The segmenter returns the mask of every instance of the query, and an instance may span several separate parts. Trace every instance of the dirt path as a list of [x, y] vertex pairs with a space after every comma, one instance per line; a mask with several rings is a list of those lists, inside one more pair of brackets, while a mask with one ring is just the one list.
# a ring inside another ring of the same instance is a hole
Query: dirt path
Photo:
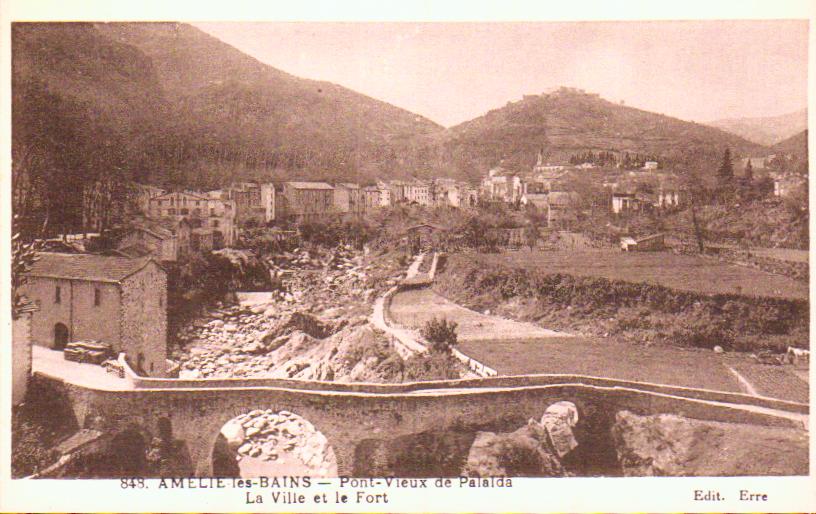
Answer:
[[740, 388], [747, 394], [754, 396], [760, 396], [759, 394], [752, 384], [731, 366], [726, 365], [726, 367], [737, 379], [740, 385]]
[[545, 329], [530, 323], [509, 320], [496, 316], [482, 314], [463, 307], [442, 297], [427, 288], [398, 292], [393, 298], [389, 312], [394, 320], [405, 327], [418, 328], [433, 317], [444, 317], [457, 323], [459, 340], [499, 340], [556, 337], [569, 337], [571, 334]]

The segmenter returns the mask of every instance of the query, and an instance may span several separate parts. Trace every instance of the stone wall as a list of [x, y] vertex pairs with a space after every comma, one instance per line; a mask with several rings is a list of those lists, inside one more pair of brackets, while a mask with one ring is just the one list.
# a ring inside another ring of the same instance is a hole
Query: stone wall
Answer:
[[31, 313], [23, 313], [17, 318], [12, 321], [12, 405], [16, 406], [22, 403], [25, 399], [31, 372], [32, 361], [31, 320]]
[[[118, 285], [110, 283], [59, 279], [40, 277], [30, 277], [22, 290], [24, 295], [40, 307], [32, 316], [31, 327], [32, 339], [34, 343], [51, 348], [54, 346], [54, 331], [56, 323], [61, 323], [68, 328], [69, 341], [86, 340], [95, 340], [109, 343], [118, 350], [121, 342], [118, 320], [120, 309], [120, 301]], [[96, 306], [94, 300], [96, 288], [100, 291], [100, 305]], [[55, 288], [60, 286], [60, 303], [55, 302]]]
[[127, 355], [128, 361], [134, 366], [141, 364], [141, 371], [150, 376], [160, 377], [165, 376], [167, 364], [167, 318], [166, 314], [167, 300], [167, 282], [166, 273], [155, 262], [151, 262], [122, 282], [121, 328], [122, 338], [122, 349]]

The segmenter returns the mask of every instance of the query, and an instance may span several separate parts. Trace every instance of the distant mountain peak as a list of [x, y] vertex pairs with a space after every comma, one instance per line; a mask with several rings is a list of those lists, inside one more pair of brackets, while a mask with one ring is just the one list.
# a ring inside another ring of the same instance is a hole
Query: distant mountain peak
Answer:
[[758, 144], [769, 146], [775, 144], [800, 132], [807, 127], [807, 107], [795, 111], [775, 116], [734, 118], [718, 120], [708, 123], [708, 125], [733, 133]]

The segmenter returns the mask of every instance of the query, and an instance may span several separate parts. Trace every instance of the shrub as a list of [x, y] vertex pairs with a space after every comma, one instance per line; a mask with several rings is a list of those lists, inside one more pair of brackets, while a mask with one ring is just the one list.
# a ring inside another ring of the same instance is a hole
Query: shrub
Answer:
[[427, 353], [414, 355], [410, 357], [404, 362], [403, 377], [403, 381], [424, 381], [458, 379], [460, 376], [458, 361], [448, 353], [429, 352]]
[[434, 317], [425, 324], [421, 330], [421, 334], [430, 344], [430, 351], [437, 353], [450, 353], [451, 348], [457, 344], [458, 338], [456, 332], [457, 322], [448, 321], [445, 317], [438, 319]]

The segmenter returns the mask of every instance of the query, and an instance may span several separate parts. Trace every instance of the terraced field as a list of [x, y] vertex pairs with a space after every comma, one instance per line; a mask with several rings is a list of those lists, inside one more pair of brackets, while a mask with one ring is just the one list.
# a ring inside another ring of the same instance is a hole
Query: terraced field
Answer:
[[495, 254], [470, 254], [470, 258], [489, 269], [499, 266], [573, 275], [599, 277], [630, 282], [644, 282], [680, 290], [708, 294], [739, 294], [743, 295], [795, 299], [807, 299], [809, 293], [807, 284], [786, 277], [697, 256], [675, 254], [668, 252], [625, 252], [605, 250], [532, 252], [522, 250]]

